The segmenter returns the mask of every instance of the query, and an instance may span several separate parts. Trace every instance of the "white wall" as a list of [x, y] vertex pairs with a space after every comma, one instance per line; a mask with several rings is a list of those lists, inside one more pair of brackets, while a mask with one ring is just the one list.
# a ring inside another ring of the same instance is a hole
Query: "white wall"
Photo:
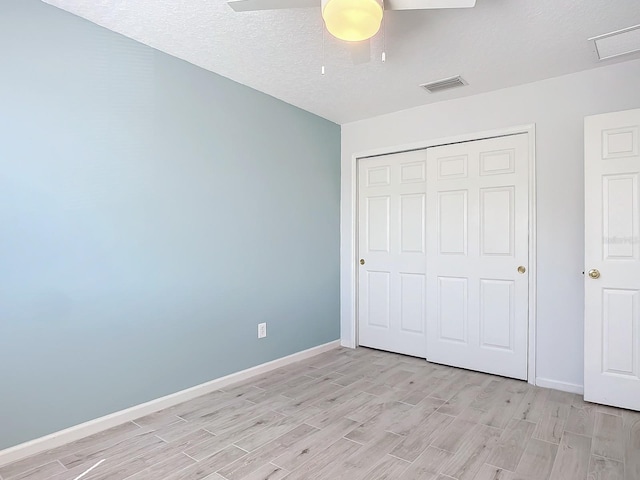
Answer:
[[640, 60], [623, 63], [502, 90], [424, 106], [348, 124], [342, 125], [341, 222], [341, 335], [343, 346], [355, 346], [355, 335], [351, 321], [354, 309], [352, 293], [355, 271], [352, 218], [354, 203], [352, 184], [354, 158], [368, 152], [398, 146], [404, 146], [441, 138], [534, 123], [536, 124], [537, 174], [538, 270], [537, 377], [559, 383], [554, 386], [578, 389], [583, 385], [583, 255], [584, 208], [583, 167], [583, 118], [589, 115], [640, 107]]

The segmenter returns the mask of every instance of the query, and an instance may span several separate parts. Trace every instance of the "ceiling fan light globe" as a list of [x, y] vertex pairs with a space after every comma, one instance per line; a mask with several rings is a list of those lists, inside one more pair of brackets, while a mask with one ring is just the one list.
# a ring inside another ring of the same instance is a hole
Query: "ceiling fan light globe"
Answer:
[[383, 15], [383, 9], [381, 3], [375, 0], [327, 0], [323, 5], [322, 15], [327, 29], [332, 35], [339, 39], [354, 42], [366, 40], [372, 37], [379, 31]]

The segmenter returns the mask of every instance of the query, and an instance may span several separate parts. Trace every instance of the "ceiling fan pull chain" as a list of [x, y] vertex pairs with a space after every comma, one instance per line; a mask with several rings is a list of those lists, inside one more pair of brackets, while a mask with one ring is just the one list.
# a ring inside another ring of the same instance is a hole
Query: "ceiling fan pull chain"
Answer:
[[[384, 63], [386, 62], [386, 15], [384, 15], [382, 19], [382, 33], [383, 49], [381, 59], [383, 64]], [[384, 9], [384, 0], [382, 0], [383, 11]]]
[[321, 75], [325, 76], [325, 27], [323, 22], [322, 31], [322, 60]]

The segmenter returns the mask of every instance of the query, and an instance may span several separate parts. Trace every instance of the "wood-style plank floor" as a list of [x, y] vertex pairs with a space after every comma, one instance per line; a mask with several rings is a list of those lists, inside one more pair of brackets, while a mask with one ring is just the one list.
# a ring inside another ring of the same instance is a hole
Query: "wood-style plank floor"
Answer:
[[548, 480], [640, 480], [640, 413], [585, 403], [578, 395], [533, 387], [524, 382], [427, 363], [419, 359], [366, 349], [337, 349], [78, 441], [0, 468], [0, 480], [72, 480], [102, 459], [106, 460], [82, 480], [204, 479], [211, 480], [359, 480]]

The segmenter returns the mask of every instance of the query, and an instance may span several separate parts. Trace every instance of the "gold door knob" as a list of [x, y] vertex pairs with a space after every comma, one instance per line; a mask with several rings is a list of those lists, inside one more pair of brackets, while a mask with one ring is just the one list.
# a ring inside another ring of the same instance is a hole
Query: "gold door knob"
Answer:
[[518, 273], [523, 274], [526, 272], [526, 268], [523, 266], [519, 266], [517, 269]]
[[360, 259], [360, 264], [363, 265], [365, 264], [365, 260], [364, 259]]
[[601, 274], [600, 274], [599, 270], [595, 269], [591, 269], [588, 273], [589, 277], [593, 279], [597, 279], [599, 278]]

